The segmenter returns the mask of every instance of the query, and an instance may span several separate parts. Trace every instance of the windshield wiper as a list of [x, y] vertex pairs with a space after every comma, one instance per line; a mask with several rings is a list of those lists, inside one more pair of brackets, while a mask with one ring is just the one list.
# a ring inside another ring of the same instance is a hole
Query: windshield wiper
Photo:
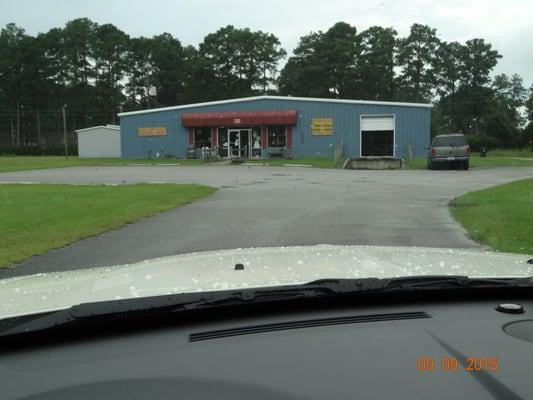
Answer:
[[421, 276], [384, 279], [374, 278], [352, 279], [322, 279], [303, 284], [272, 287], [178, 294], [87, 303], [76, 305], [61, 311], [25, 317], [0, 320], [0, 338], [9, 336], [96, 321], [152, 316], [193, 310], [208, 309], [227, 306], [276, 302], [289, 302], [295, 300], [300, 300], [352, 295], [358, 293], [384, 293], [404, 291], [488, 288], [533, 287], [533, 278], [469, 278], [465, 276]]
[[382, 279], [370, 278], [371, 282], [366, 282], [366, 279], [357, 280], [355, 279], [322, 279], [309, 282], [308, 285], [318, 285], [325, 287], [338, 293], [346, 293], [354, 283], [360, 287], [360, 290], [377, 290], [389, 292], [398, 291], [429, 290], [438, 290], [470, 288], [492, 288], [529, 287], [533, 286], [533, 277], [519, 278], [469, 278], [468, 276], [456, 275], [430, 275], [428, 276], [416, 276]]

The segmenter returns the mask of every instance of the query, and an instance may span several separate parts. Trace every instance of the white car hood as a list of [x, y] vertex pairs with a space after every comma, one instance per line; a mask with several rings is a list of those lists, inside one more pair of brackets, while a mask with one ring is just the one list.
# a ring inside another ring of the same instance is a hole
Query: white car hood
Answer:
[[[533, 275], [533, 265], [526, 262], [533, 257], [525, 255], [451, 249], [399, 247], [317, 245], [319, 246], [241, 249], [187, 254], [148, 260], [134, 264], [31, 275], [0, 280], [0, 319], [11, 317], [67, 308], [80, 303], [188, 292], [205, 291], [306, 283], [313, 280], [325, 278], [361, 278], [372, 277], [383, 278], [420, 275], [464, 275], [472, 277], [524, 277]], [[244, 264], [244, 270], [234, 270], [237, 263]]]

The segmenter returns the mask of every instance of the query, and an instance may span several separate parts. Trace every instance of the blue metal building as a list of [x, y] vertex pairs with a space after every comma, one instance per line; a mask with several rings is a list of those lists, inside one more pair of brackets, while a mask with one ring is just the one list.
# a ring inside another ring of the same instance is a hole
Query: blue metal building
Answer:
[[237, 157], [241, 158], [258, 157], [331, 157], [335, 149], [342, 148], [343, 155], [350, 158], [369, 157], [406, 157], [412, 151], [413, 156], [424, 156], [430, 140], [430, 104], [267, 96], [252, 97], [120, 113], [122, 158], [142, 158], [153, 157], [161, 153], [166, 153], [182, 158], [195, 153], [197, 158], [206, 148], [213, 149], [222, 157]]

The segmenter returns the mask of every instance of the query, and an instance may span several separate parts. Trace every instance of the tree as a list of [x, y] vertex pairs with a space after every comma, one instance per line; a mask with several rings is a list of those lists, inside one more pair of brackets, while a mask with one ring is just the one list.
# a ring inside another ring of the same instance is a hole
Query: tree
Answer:
[[198, 50], [192, 46], [187, 46], [184, 50], [184, 54], [186, 82], [185, 93], [187, 102], [200, 102], [219, 99], [219, 92], [218, 85], [214, 85], [217, 81], [215, 74], [215, 72], [211, 66], [211, 61], [200, 55]]
[[344, 22], [338, 22], [325, 32], [314, 32], [300, 38], [299, 44], [280, 76], [279, 84], [281, 93], [302, 96], [345, 98], [351, 98], [355, 95], [356, 75], [356, 68], [358, 56], [358, 40], [356, 28]]
[[435, 86], [436, 93], [439, 97], [437, 118], [433, 118], [433, 121], [441, 121], [434, 126], [439, 126], [439, 133], [443, 133], [451, 131], [453, 132], [457, 131], [457, 94], [460, 84], [460, 58], [462, 45], [457, 42], [441, 42], [436, 52], [435, 62], [434, 66]]
[[95, 55], [97, 24], [86, 18], [81, 18], [67, 22], [64, 28], [55, 28], [46, 33], [42, 39], [46, 47], [45, 56], [47, 63], [48, 72], [55, 83], [57, 90], [54, 99], [54, 111], [58, 112], [64, 104], [68, 104], [69, 126], [73, 131], [79, 127], [86, 127], [92, 124], [89, 114], [103, 113], [101, 109], [95, 106], [99, 101], [96, 88], [97, 71]]
[[184, 55], [183, 48], [180, 41], [167, 32], [152, 38], [150, 42], [151, 64], [153, 68], [153, 85], [156, 89], [156, 94], [157, 106], [168, 106], [178, 104], [183, 104], [186, 100], [184, 94], [185, 86]]
[[325, 64], [326, 68], [328, 87], [332, 97], [341, 98], [349, 98], [355, 95], [356, 75], [356, 70], [358, 58], [358, 38], [356, 28], [344, 22], [338, 22], [324, 33], [320, 46], [320, 56]]
[[248, 29], [237, 29], [230, 24], [211, 34], [207, 35], [199, 47], [199, 68], [196, 73], [202, 75], [212, 99], [218, 99], [252, 95], [267, 89], [269, 83], [273, 81], [277, 70], [276, 65], [280, 58], [284, 56], [285, 51], [279, 47], [280, 43], [276, 37], [259, 31], [254, 32]]
[[129, 38], [125, 33], [110, 24], [104, 24], [96, 27], [93, 53], [95, 61], [95, 80], [96, 94], [99, 106], [107, 110], [113, 123], [115, 123], [116, 114], [119, 106], [124, 102], [123, 86], [122, 82], [125, 76], [125, 72], [127, 68], [126, 59], [126, 54], [128, 46]]
[[473, 39], [468, 41], [460, 49], [459, 60], [461, 84], [473, 87], [478, 87], [486, 85], [490, 82], [490, 74], [496, 65], [501, 56], [497, 51], [492, 49], [492, 45], [486, 42], [482, 39]]
[[482, 39], [473, 39], [467, 41], [464, 45], [457, 43], [443, 43], [437, 51], [437, 59], [435, 66], [438, 99], [439, 117], [442, 119], [435, 124], [441, 132], [457, 131], [470, 135], [469, 139], [474, 145], [496, 146], [509, 146], [514, 136], [512, 117], [505, 111], [494, 87], [488, 85], [491, 83], [490, 75], [501, 56], [491, 46]]
[[60, 38], [62, 50], [59, 54], [63, 56], [63, 68], [67, 75], [67, 84], [72, 87], [87, 87], [91, 81], [95, 79], [95, 71], [94, 67], [95, 61], [94, 53], [97, 24], [86, 18], [81, 18], [67, 22], [64, 29], [60, 31]]
[[523, 79], [516, 73], [509, 78], [506, 74], [497, 75], [494, 79], [492, 85], [496, 93], [497, 97], [513, 125], [517, 129], [522, 128], [526, 121], [526, 117], [521, 111], [526, 104], [528, 97], [527, 91], [523, 84]]
[[357, 77], [356, 98], [360, 99], [393, 101], [397, 96], [397, 92], [395, 86], [395, 75], [394, 71], [397, 40], [397, 32], [391, 28], [385, 28], [373, 26], [359, 34], [358, 38], [359, 48], [359, 60], [357, 66]]
[[527, 118], [529, 122], [523, 131], [524, 143], [525, 145], [529, 145], [530, 149], [533, 150], [533, 84], [529, 90], [529, 95], [528, 99], [525, 104], [526, 108], [526, 112]]
[[278, 64], [280, 60], [286, 56], [286, 51], [282, 48], [279, 40], [275, 35], [266, 33], [261, 31], [255, 32], [255, 53], [261, 74], [256, 85], [262, 90], [263, 94], [272, 89], [276, 82], [276, 77], [278, 70]]
[[531, 124], [532, 122], [533, 124], [533, 86], [532, 84], [529, 90], [529, 96], [525, 104], [526, 108], [526, 112], [527, 118]]
[[11, 145], [16, 143], [19, 147], [25, 141], [22, 132], [21, 119], [25, 100], [30, 94], [32, 86], [32, 79], [35, 72], [32, 68], [31, 59], [29, 55], [34, 39], [26, 34], [23, 28], [19, 27], [11, 23], [0, 31], [0, 53], [3, 55], [0, 58], [0, 84], [2, 96], [5, 102], [4, 108], [8, 110], [8, 117], [11, 130]]
[[129, 41], [129, 47], [126, 56], [126, 62], [128, 66], [126, 73], [127, 81], [125, 85], [125, 92], [127, 99], [124, 105], [125, 109], [136, 109], [144, 107], [151, 108], [149, 89], [153, 85], [154, 77], [153, 78], [152, 56], [150, 51], [151, 45], [151, 39], [141, 37], [139, 38], [134, 38]]
[[426, 25], [414, 24], [411, 27], [409, 37], [399, 40], [398, 49], [398, 63], [401, 68], [401, 73], [399, 80], [401, 87], [403, 99], [418, 102], [428, 102], [432, 98], [432, 94], [436, 81], [436, 68], [437, 60], [435, 55], [440, 45], [440, 41], [436, 35], [436, 30]]
[[460, 66], [461, 62], [460, 58], [462, 55], [462, 45], [458, 42], [440, 42], [440, 45], [436, 51], [434, 63], [434, 72], [436, 88], [436, 94], [442, 97], [455, 94], [460, 84], [461, 71]]
[[295, 96], [322, 97], [330, 96], [329, 83], [327, 79], [327, 69], [322, 57], [323, 32], [313, 32], [305, 36], [301, 37], [298, 45], [281, 72], [278, 83], [280, 94]]

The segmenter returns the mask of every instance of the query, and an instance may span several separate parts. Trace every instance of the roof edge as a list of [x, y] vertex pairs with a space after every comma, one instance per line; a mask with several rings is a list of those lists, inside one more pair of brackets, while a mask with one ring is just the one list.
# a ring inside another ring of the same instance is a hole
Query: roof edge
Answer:
[[308, 101], [309, 102], [324, 102], [346, 104], [380, 105], [409, 107], [430, 108], [434, 106], [430, 103], [417, 103], [401, 102], [383, 101], [361, 100], [340, 99], [320, 98], [303, 97], [281, 96], [261, 95], [263, 96], [256, 96], [232, 99], [197, 103], [175, 106], [125, 112], [117, 114], [119, 117], [151, 113], [168, 111], [215, 105], [229, 104], [238, 102], [249, 101], [254, 101], [263, 99], [268, 100]]
[[96, 126], [75, 130], [75, 132], [82, 132], [100, 128], [102, 128], [114, 130], [120, 130], [120, 126], [112, 126], [106, 125], [108, 126], [99, 125], [101, 126]]

